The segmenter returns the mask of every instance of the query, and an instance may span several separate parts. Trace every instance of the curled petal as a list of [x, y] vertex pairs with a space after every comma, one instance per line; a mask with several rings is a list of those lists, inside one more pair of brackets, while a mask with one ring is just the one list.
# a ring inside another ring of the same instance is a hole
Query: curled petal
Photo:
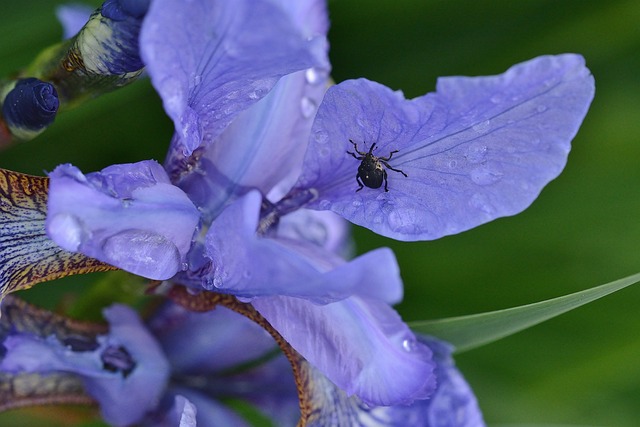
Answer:
[[[439, 79], [436, 93], [406, 101], [402, 94], [364, 79], [344, 82], [329, 90], [318, 112], [298, 188], [315, 188], [319, 195], [310, 207], [331, 210], [378, 233], [401, 240], [430, 240], [469, 229], [499, 217], [516, 214], [530, 205], [545, 185], [559, 174], [565, 165], [571, 142], [583, 120], [594, 94], [594, 81], [581, 56], [567, 54], [556, 56], [543, 56], [515, 66], [502, 75], [476, 78], [454, 77]], [[376, 158], [364, 164], [368, 153], [385, 162], [376, 170]], [[366, 186], [359, 191], [356, 174]], [[384, 172], [388, 177], [388, 193], [383, 178]]]
[[128, 271], [151, 279], [162, 280], [170, 278], [181, 269], [191, 244], [191, 240], [199, 220], [199, 213], [183, 191], [172, 185], [161, 166], [151, 161], [112, 166], [102, 171], [85, 176], [76, 168], [70, 165], [59, 166], [50, 175], [50, 187], [46, 228], [51, 239], [64, 249], [74, 252], [80, 252]]
[[247, 298], [270, 295], [285, 295], [308, 299], [322, 304], [346, 298], [354, 294], [367, 295], [392, 303], [402, 299], [402, 285], [397, 264], [393, 253], [387, 248], [378, 249], [346, 263], [338, 257], [309, 242], [263, 237], [256, 234], [261, 198], [259, 192], [252, 192], [228, 207], [213, 223], [206, 236], [206, 256], [212, 261], [213, 271], [205, 279], [204, 286]]
[[309, 40], [303, 35], [285, 12], [272, 2], [263, 0], [256, 1], [242, 0], [230, 2], [194, 1], [187, 7], [179, 0], [158, 0], [153, 2], [145, 20], [140, 38], [142, 54], [153, 84], [163, 100], [165, 111], [173, 119], [178, 137], [176, 141], [188, 157], [199, 145], [211, 143], [238, 114], [265, 96], [282, 76], [323, 63], [321, 58], [316, 58], [317, 45], [323, 42], [322, 38]]
[[349, 395], [357, 395], [365, 404], [378, 405], [408, 404], [415, 400], [427, 398], [435, 389], [434, 363], [429, 349], [417, 342], [414, 335], [390, 306], [377, 300], [354, 297], [330, 304], [320, 306], [301, 299], [278, 296], [274, 297], [256, 298], [252, 303], [255, 307], [284, 338], [307, 360]]
[[308, 380], [304, 389], [305, 396], [311, 405], [310, 417], [306, 420], [308, 426], [315, 427], [330, 425], [375, 425], [381, 427], [398, 427], [413, 426], [436, 427], [484, 427], [484, 423], [474, 395], [471, 389], [455, 366], [450, 356], [450, 349], [445, 343], [432, 339], [420, 338], [418, 345], [426, 345], [433, 351], [436, 364], [435, 372], [437, 387], [431, 398], [417, 400], [408, 405], [375, 406], [364, 403], [356, 396], [348, 396], [333, 384], [314, 367], [303, 361], [299, 369], [306, 371]]

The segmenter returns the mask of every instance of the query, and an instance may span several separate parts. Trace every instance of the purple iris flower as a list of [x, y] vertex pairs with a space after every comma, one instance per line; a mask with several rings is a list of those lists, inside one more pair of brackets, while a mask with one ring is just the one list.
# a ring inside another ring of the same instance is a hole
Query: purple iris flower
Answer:
[[[51, 375], [81, 378], [86, 391], [99, 403], [103, 418], [111, 425], [120, 426], [135, 424], [149, 426], [249, 426], [242, 416], [223, 403], [224, 399], [240, 399], [249, 403], [280, 426], [295, 426], [300, 416], [298, 394], [289, 363], [268, 333], [250, 320], [223, 307], [204, 313], [192, 313], [172, 303], [165, 304], [144, 324], [128, 306], [114, 305], [104, 311], [110, 329], [98, 335], [87, 334], [86, 327], [73, 328], [72, 323], [58, 320], [52, 328], [50, 313], [31, 308], [26, 310], [10, 300], [5, 302], [0, 330], [0, 372], [20, 384], [20, 376], [38, 375], [41, 380]], [[421, 345], [424, 357], [430, 358], [433, 351], [436, 364], [435, 378], [438, 385], [430, 399], [416, 401], [413, 405], [372, 406], [337, 387], [316, 369], [303, 362], [299, 369], [309, 369], [309, 378], [304, 391], [315, 411], [309, 422], [309, 426], [342, 425], [379, 425], [392, 427], [419, 426], [476, 427], [484, 425], [473, 393], [453, 364], [448, 345], [431, 338], [420, 337], [416, 345]]]
[[[453, 77], [440, 80], [436, 92], [411, 100], [383, 86], [363, 79], [343, 82], [326, 91], [329, 71], [326, 36], [328, 24], [325, 3], [319, 0], [199, 1], [155, 0], [151, 5], [141, 27], [140, 50], [149, 76], [176, 128], [164, 167], [150, 161], [110, 167], [87, 176], [69, 164], [52, 171], [46, 229], [53, 240], [67, 250], [78, 251], [141, 276], [234, 295], [251, 303], [300, 354], [342, 390], [369, 406], [406, 404], [432, 396], [437, 387], [434, 371], [438, 370], [429, 347], [420, 342], [390, 306], [402, 299], [402, 284], [394, 255], [384, 247], [347, 262], [337, 250], [344, 229], [330, 212], [312, 217], [308, 210], [331, 211], [381, 234], [403, 240], [436, 239], [525, 209], [565, 164], [570, 145], [593, 97], [594, 81], [580, 56], [569, 54], [537, 58], [515, 66], [502, 75], [477, 78]], [[312, 224], [309, 231], [298, 226], [303, 217]]]

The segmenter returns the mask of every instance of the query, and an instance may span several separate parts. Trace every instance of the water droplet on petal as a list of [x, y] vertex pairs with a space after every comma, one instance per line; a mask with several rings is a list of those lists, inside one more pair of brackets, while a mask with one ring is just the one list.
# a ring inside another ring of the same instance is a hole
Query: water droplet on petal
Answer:
[[538, 113], [541, 113], [547, 110], [547, 107], [544, 105], [538, 105], [536, 109]]
[[325, 199], [319, 202], [319, 209], [322, 210], [326, 210], [330, 209], [331, 206], [331, 202], [330, 201]]
[[471, 144], [468, 149], [467, 156], [468, 162], [473, 163], [480, 163], [485, 159], [487, 151], [487, 146], [482, 144]]
[[326, 144], [328, 141], [329, 137], [327, 133], [323, 131], [319, 131], [314, 134], [314, 139], [316, 143], [321, 144]]
[[450, 169], [454, 169], [457, 165], [457, 160], [451, 160], [448, 162], [448, 166]]
[[414, 351], [415, 347], [415, 339], [413, 339], [407, 338], [402, 341], [402, 346], [405, 351], [410, 352]]
[[202, 80], [202, 76], [200, 75], [195, 75], [193, 79], [193, 83], [195, 87], [196, 86], [200, 85], [200, 84]]
[[132, 273], [152, 279], [162, 280], [170, 278], [180, 269], [182, 264], [178, 249], [170, 240], [159, 234], [142, 230], [125, 230], [106, 239], [101, 247], [105, 257], [105, 261]]
[[362, 201], [360, 200], [353, 200], [352, 202], [352, 206], [357, 208], [361, 206], [362, 206]]
[[301, 110], [303, 117], [308, 118], [312, 117], [316, 110], [316, 106], [315, 102], [311, 99], [307, 97], [303, 97], [301, 101]]
[[470, 176], [473, 182], [479, 185], [489, 185], [494, 183], [498, 181], [502, 178], [502, 173], [494, 169], [486, 167], [479, 167], [474, 169], [470, 172]]
[[490, 120], [485, 120], [485, 121], [475, 124], [472, 128], [475, 132], [482, 133], [486, 133], [490, 128]]
[[495, 95], [490, 98], [490, 101], [495, 104], [498, 104], [504, 101], [503, 97], [500, 95]]
[[245, 270], [242, 275], [244, 279], [250, 279], [252, 276], [252, 272], [249, 270]]
[[314, 68], [310, 68], [305, 71], [305, 78], [307, 82], [311, 85], [317, 85], [321, 84], [326, 81], [327, 77], [327, 72], [323, 69]]
[[219, 288], [223, 286], [223, 281], [221, 277], [217, 275], [215, 276], [214, 277], [212, 283], [214, 287]]

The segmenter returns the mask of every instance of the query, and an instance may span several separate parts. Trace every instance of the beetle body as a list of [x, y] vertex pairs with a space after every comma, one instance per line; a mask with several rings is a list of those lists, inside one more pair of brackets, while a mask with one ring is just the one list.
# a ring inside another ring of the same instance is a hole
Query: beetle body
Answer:
[[363, 152], [359, 151], [355, 142], [349, 140], [353, 145], [356, 153], [348, 151], [346, 152], [351, 155], [357, 160], [361, 161], [356, 176], [356, 180], [359, 186], [356, 192], [362, 190], [365, 186], [374, 189], [380, 188], [384, 182], [385, 192], [388, 192], [388, 182], [386, 168], [399, 173], [407, 177], [407, 174], [401, 170], [393, 168], [387, 163], [391, 158], [393, 154], [398, 150], [393, 151], [386, 157], [378, 157], [372, 154], [377, 143], [372, 144], [368, 152]]

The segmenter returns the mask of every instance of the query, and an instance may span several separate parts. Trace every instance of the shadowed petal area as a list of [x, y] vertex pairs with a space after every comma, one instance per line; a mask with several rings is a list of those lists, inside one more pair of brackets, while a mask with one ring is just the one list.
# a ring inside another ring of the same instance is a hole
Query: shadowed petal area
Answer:
[[129, 425], [141, 420], [145, 413], [156, 406], [168, 379], [169, 373], [169, 366], [159, 346], [141, 323], [135, 312], [124, 306], [113, 306], [105, 311], [105, 316], [110, 324], [109, 334], [96, 336], [93, 342], [86, 338], [82, 341], [72, 340], [60, 341], [59, 337], [53, 334], [42, 336], [31, 333], [19, 333], [10, 330], [2, 343], [4, 353], [0, 361], [0, 371], [10, 373], [29, 373], [44, 374], [63, 372], [74, 373], [82, 378], [87, 393], [99, 402], [103, 418], [111, 424], [120, 426]]
[[348, 262], [312, 243], [283, 238], [262, 237], [256, 233], [261, 199], [259, 192], [251, 192], [230, 206], [216, 219], [207, 233], [205, 255], [212, 261], [213, 271], [204, 279], [203, 286], [246, 298], [271, 295], [285, 295], [308, 299], [317, 303], [326, 303], [346, 298], [355, 294], [368, 295], [394, 304], [402, 298], [402, 285], [396, 260], [391, 250], [387, 248], [377, 249]]
[[153, 160], [131, 164], [111, 166], [100, 172], [84, 175], [76, 168], [70, 165], [60, 165], [50, 175], [50, 186], [46, 227], [48, 235], [61, 247], [72, 252], [80, 252], [128, 271], [151, 279], [162, 280], [170, 278], [181, 269], [191, 244], [191, 240], [199, 220], [199, 213], [183, 191], [171, 184], [163, 168]]
[[162, 98], [165, 110], [174, 122], [177, 136], [173, 141], [181, 146], [185, 155], [190, 155], [198, 146], [212, 142], [238, 114], [265, 96], [282, 76], [323, 63], [322, 56], [316, 59], [317, 43], [324, 44], [324, 37], [307, 39], [285, 11], [272, 2], [264, 0], [238, 0], [231, 2], [194, 0], [185, 8], [182, 0], [157, 0], [152, 3], [143, 25], [141, 36], [141, 53], [154, 86]]
[[252, 304], [286, 340], [307, 360], [349, 395], [355, 394], [364, 402], [370, 405], [410, 404], [414, 399], [425, 399], [435, 390], [434, 364], [429, 348], [418, 344], [414, 335], [390, 306], [377, 300], [354, 297], [334, 303], [320, 306], [301, 299], [277, 296], [254, 299]]
[[205, 375], [225, 370], [257, 358], [274, 349], [276, 345], [272, 337], [264, 330], [248, 319], [223, 307], [218, 307], [214, 310], [202, 313], [192, 313], [175, 304], [166, 304], [149, 323], [149, 327], [157, 338], [164, 350], [176, 375], [198, 374]]
[[[316, 189], [319, 195], [309, 207], [331, 210], [380, 234], [400, 240], [428, 240], [464, 231], [499, 217], [516, 214], [530, 205], [545, 185], [559, 174], [565, 165], [571, 142], [584, 118], [594, 94], [594, 80], [580, 55], [541, 56], [510, 68], [505, 74], [487, 77], [449, 77], [438, 80], [437, 92], [406, 101], [401, 93], [363, 79], [343, 82], [328, 91], [317, 115], [298, 187]], [[373, 155], [388, 160], [387, 165], [381, 164], [388, 174], [388, 193], [383, 188], [364, 188], [359, 192], [356, 177], [360, 163], [347, 150], [363, 158], [375, 142]]]
[[307, 380], [304, 391], [312, 406], [307, 423], [308, 427], [320, 427], [329, 425], [395, 427], [417, 426], [430, 427], [481, 427], [485, 425], [475, 397], [471, 389], [455, 366], [450, 356], [450, 348], [444, 343], [431, 338], [420, 337], [416, 345], [429, 347], [433, 351], [436, 368], [435, 372], [437, 388], [430, 398], [417, 400], [409, 405], [377, 406], [367, 405], [356, 396], [348, 396], [311, 365], [303, 361], [300, 369], [305, 371]]

